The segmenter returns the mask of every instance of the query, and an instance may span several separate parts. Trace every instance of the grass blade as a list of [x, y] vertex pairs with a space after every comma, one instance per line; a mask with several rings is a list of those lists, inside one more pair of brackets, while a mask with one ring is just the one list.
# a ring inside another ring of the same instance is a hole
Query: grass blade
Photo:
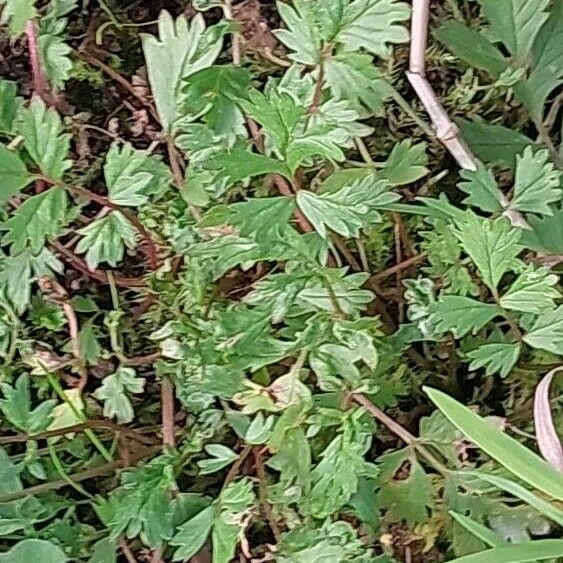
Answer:
[[563, 476], [550, 465], [524, 446], [451, 397], [440, 391], [425, 387], [425, 391], [441, 412], [470, 440], [509, 471], [519, 478], [533, 487], [558, 500], [563, 500]]
[[487, 482], [496, 487], [507, 492], [525, 502], [542, 514], [557, 523], [558, 525], [563, 526], [563, 511], [533, 493], [517, 483], [508, 479], [494, 475], [477, 471], [471, 471], [467, 472], [463, 472], [463, 474], [477, 478]]
[[551, 539], [546, 540], [540, 540], [502, 547], [497, 547], [451, 560], [447, 563], [522, 563], [540, 561], [548, 559], [555, 559], [563, 557], [563, 540]]
[[507, 544], [494, 532], [471, 518], [451, 510], [448, 512], [455, 521], [481, 541], [491, 547], [499, 547]]

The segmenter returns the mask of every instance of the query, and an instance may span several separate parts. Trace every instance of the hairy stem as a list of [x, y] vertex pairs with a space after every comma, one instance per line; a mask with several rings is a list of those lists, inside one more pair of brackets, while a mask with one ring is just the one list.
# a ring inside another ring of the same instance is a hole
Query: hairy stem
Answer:
[[42, 67], [39, 50], [36, 23], [32, 20], [28, 20], [26, 24], [25, 29], [28, 45], [29, 57], [32, 73], [33, 88], [36, 94], [46, 101], [47, 96], [49, 89]]

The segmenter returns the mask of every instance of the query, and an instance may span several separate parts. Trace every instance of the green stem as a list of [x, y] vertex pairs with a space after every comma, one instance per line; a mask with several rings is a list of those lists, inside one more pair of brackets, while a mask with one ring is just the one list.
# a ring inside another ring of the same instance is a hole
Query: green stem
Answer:
[[0, 300], [0, 305], [6, 312], [11, 322], [10, 343], [6, 355], [4, 356], [6, 365], [10, 365], [16, 353], [17, 343], [17, 339], [19, 331], [19, 320], [8, 304]]
[[108, 271], [107, 276], [108, 274], [108, 283], [109, 285], [113, 308], [116, 310], [120, 310], [120, 303], [118, 291], [113, 272]]
[[[70, 409], [76, 418], [82, 422], [86, 422], [88, 420], [83, 413], [79, 411], [73, 403], [69, 400], [57, 379], [51, 373], [47, 373], [48, 382], [59, 397]], [[94, 433], [88, 427], [83, 430], [85, 434], [107, 462], [111, 462], [113, 458], [108, 451]]]
[[421, 119], [411, 106], [399, 92], [395, 88], [391, 86], [391, 91], [392, 97], [403, 111], [411, 118], [426, 135], [432, 138], [436, 137], [435, 133], [428, 124]]
[[94, 497], [89, 493], [81, 486], [73, 481], [66, 472], [63, 467], [58, 457], [55, 449], [49, 440], [48, 445], [49, 453], [53, 464], [57, 472], [64, 481], [70, 486], [78, 492], [83, 495], [90, 499], [94, 499]]

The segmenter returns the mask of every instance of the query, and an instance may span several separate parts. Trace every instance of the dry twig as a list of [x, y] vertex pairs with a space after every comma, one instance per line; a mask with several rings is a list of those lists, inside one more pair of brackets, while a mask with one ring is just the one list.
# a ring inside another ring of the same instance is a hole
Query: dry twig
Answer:
[[[426, 66], [425, 53], [427, 44], [430, 9], [430, 0], [413, 0], [411, 23], [411, 41], [409, 65], [409, 69], [406, 73], [408, 79], [429, 116], [436, 134], [436, 138], [441, 142], [454, 158], [461, 168], [473, 171], [477, 169], [479, 162], [460, 135], [459, 129], [449, 116], [426, 77]], [[509, 208], [509, 200], [503, 195], [500, 203], [505, 209], [504, 214], [514, 226], [526, 229], [531, 229], [525, 218], [517, 211]]]

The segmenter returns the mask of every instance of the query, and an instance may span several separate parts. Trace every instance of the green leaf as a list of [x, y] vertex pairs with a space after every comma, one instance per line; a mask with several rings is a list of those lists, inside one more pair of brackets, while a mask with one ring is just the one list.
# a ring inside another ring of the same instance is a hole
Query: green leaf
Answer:
[[513, 283], [500, 299], [500, 305], [504, 308], [523, 312], [540, 314], [546, 309], [550, 309], [554, 308], [554, 299], [561, 297], [560, 292], [554, 287], [558, 282], [558, 276], [550, 273], [546, 268], [536, 268], [530, 264], [526, 268]]
[[70, 147], [70, 135], [63, 133], [61, 118], [53, 108], [47, 108], [44, 102], [39, 97], [34, 97], [29, 107], [21, 110], [16, 125], [19, 133], [23, 138], [25, 147], [30, 156], [43, 174], [53, 180], [61, 180], [65, 172], [72, 164], [68, 158]]
[[80, 356], [87, 364], [96, 365], [101, 355], [102, 349], [97, 337], [97, 334], [94, 325], [93, 319], [90, 319], [83, 324], [79, 333], [79, 338]]
[[377, 209], [384, 205], [397, 200], [400, 196], [390, 191], [387, 181], [368, 178], [358, 181], [335, 192], [319, 194], [303, 190], [299, 191], [296, 197], [297, 205], [312, 224], [320, 236], [327, 238], [327, 228], [332, 230], [346, 237], [358, 236], [360, 229], [372, 223], [381, 221], [381, 216]]
[[348, 148], [352, 146], [354, 138], [367, 136], [372, 132], [371, 128], [357, 121], [359, 116], [356, 111], [351, 108], [347, 102], [330, 99], [320, 106], [317, 111], [310, 118], [302, 120], [298, 129], [292, 137], [285, 152], [287, 164], [293, 174], [301, 164], [310, 165], [314, 157], [320, 157], [330, 161], [340, 162], [346, 159], [342, 148]]
[[366, 305], [374, 299], [374, 295], [370, 290], [361, 289], [369, 276], [364, 273], [356, 273], [346, 276], [346, 269], [329, 268], [324, 270], [325, 280], [319, 280], [316, 285], [310, 286], [303, 290], [299, 295], [299, 306], [305, 310], [334, 312], [334, 303], [333, 299], [337, 301], [344, 314], [353, 315], [364, 309]]
[[520, 234], [518, 230], [511, 227], [508, 221], [502, 217], [493, 221], [481, 218], [468, 210], [460, 221], [456, 221], [457, 227], [454, 232], [464, 250], [470, 257], [477, 267], [484, 282], [491, 290], [495, 291], [502, 276], [518, 264], [517, 257], [521, 250], [519, 243]]
[[326, 82], [335, 100], [346, 100], [350, 105], [363, 118], [374, 115], [378, 117], [384, 115], [385, 107], [385, 101], [391, 96], [392, 88], [389, 84], [380, 74], [373, 64], [371, 56], [361, 53], [342, 52], [334, 55], [325, 62], [325, 72]]
[[563, 480], [557, 471], [533, 452], [480, 416], [467, 407], [440, 391], [426, 387], [425, 391], [431, 400], [450, 421], [470, 440], [509, 471], [520, 479], [557, 500], [563, 500]]
[[0, 203], [4, 203], [33, 181], [33, 176], [28, 172], [26, 167], [17, 154], [10, 150], [4, 145], [0, 143]]
[[52, 412], [52, 421], [46, 430], [55, 430], [75, 425], [84, 421], [84, 415], [85, 405], [81, 390], [77, 388], [64, 390], [65, 401], [57, 405]]
[[530, 216], [528, 221], [532, 230], [524, 230], [522, 233], [522, 244], [528, 248], [549, 254], [563, 254], [563, 229], [559, 228], [563, 221], [563, 208], [554, 208], [552, 216]]
[[272, 158], [248, 151], [240, 147], [236, 147], [230, 151], [222, 153], [213, 159], [214, 164], [218, 165], [222, 169], [222, 173], [229, 177], [230, 183], [236, 183], [251, 177], [274, 173], [280, 174], [290, 179], [291, 173], [287, 166], [283, 161]]
[[93, 394], [93, 396], [104, 403], [103, 412], [105, 417], [111, 418], [115, 417], [120, 424], [125, 424], [131, 422], [134, 417], [134, 411], [128, 393], [139, 394], [143, 392], [145, 384], [145, 379], [137, 376], [134, 369], [125, 367], [119, 367], [114, 373], [105, 377], [101, 385]]
[[245, 515], [255, 501], [252, 482], [246, 477], [228, 485], [222, 492], [217, 501], [217, 514], [214, 520], [212, 535], [212, 541], [213, 563], [229, 563], [234, 558], [236, 547], [244, 535], [244, 528], [241, 524]]
[[432, 314], [431, 320], [436, 330], [441, 332], [452, 331], [456, 338], [461, 338], [471, 331], [474, 335], [496, 316], [500, 314], [501, 310], [495, 305], [480, 302], [468, 297], [452, 295], [442, 295], [439, 300], [431, 305], [430, 310]]
[[382, 455], [380, 463], [380, 473], [378, 480], [380, 487], [378, 497], [379, 505], [387, 510], [386, 518], [392, 521], [398, 521], [405, 520], [409, 526], [426, 521], [429, 517], [428, 508], [432, 507], [432, 487], [430, 477], [426, 474], [410, 447], [405, 449]]
[[136, 231], [120, 211], [112, 211], [105, 216], [94, 221], [78, 231], [83, 237], [76, 246], [76, 253], [86, 253], [86, 261], [90, 269], [95, 270], [100, 262], [106, 262], [115, 267], [122, 259], [126, 247], [132, 250], [136, 245]]
[[381, 173], [381, 177], [388, 180], [391, 186], [397, 186], [404, 185], [415, 182], [429, 173], [427, 166], [428, 162], [425, 143], [420, 143], [413, 145], [411, 139], [407, 139], [394, 146], [389, 156]]
[[495, 532], [487, 528], [469, 517], [451, 510], [448, 512], [456, 522], [480, 540], [487, 545], [493, 547], [507, 545]]
[[0, 555], [0, 563], [37, 563], [39, 560], [42, 563], [66, 563], [69, 559], [60, 547], [48, 541], [37, 539], [26, 539], [18, 543], [8, 551]]
[[462, 136], [467, 142], [481, 161], [488, 163], [504, 163], [514, 170], [516, 162], [516, 155], [521, 154], [528, 145], [533, 145], [534, 141], [522, 133], [513, 130], [500, 125], [493, 125], [477, 121], [472, 121], [461, 119], [455, 119], [456, 123], [460, 126]]
[[386, 58], [390, 52], [390, 44], [407, 42], [409, 37], [407, 29], [398, 23], [407, 20], [410, 15], [409, 6], [405, 3], [394, 0], [354, 0], [345, 5], [342, 17], [341, 30], [335, 39], [344, 45], [346, 50], [353, 51], [362, 48], [375, 55]]
[[42, 64], [50, 83], [60, 89], [64, 88], [65, 82], [70, 78], [73, 65], [70, 55], [74, 49], [61, 37], [57, 35], [48, 33], [40, 33], [38, 40], [39, 50]]
[[502, 41], [512, 56], [515, 65], [523, 66], [531, 50], [535, 38], [543, 24], [549, 18], [545, 10], [549, 4], [549, 0], [506, 0], [502, 2], [495, 0], [478, 0], [484, 11], [485, 15], [490, 23], [490, 36], [497, 40]]
[[143, 35], [143, 46], [149, 79], [160, 121], [166, 133], [171, 134], [173, 124], [179, 115], [178, 106], [181, 84], [185, 78], [211, 65], [220, 53], [222, 46], [223, 27], [219, 25], [206, 28], [205, 21], [201, 14], [197, 14], [189, 24], [183, 15], [174, 20], [168, 12], [162, 10], [158, 22], [158, 37]]
[[295, 207], [293, 198], [287, 197], [279, 197], [261, 198], [255, 197], [243, 202], [235, 203], [225, 207], [216, 207], [207, 214], [199, 224], [203, 227], [229, 225], [236, 228], [241, 237], [277, 238], [286, 229]]
[[371, 133], [371, 128], [357, 122], [358, 114], [347, 103], [330, 100], [320, 106], [314, 115], [307, 116], [307, 108], [305, 104], [279, 88], [269, 88], [265, 94], [255, 90], [251, 91], [247, 100], [241, 100], [240, 104], [249, 116], [262, 125], [267, 140], [266, 146], [271, 147], [281, 160], [285, 160], [291, 174], [303, 163], [317, 156], [329, 160], [344, 161], [344, 154], [341, 147], [351, 146], [354, 137], [361, 137]]
[[368, 427], [361, 421], [362, 411], [358, 410], [353, 414], [343, 418], [341, 432], [330, 442], [323, 452], [321, 460], [311, 473], [313, 483], [310, 499], [312, 515], [318, 518], [325, 518], [341, 509], [358, 489], [360, 477], [369, 475], [373, 477], [375, 473], [375, 468], [366, 462], [364, 457], [371, 444], [371, 434]]
[[246, 97], [250, 82], [250, 74], [245, 69], [232, 65], [215, 65], [191, 75], [184, 82], [183, 99], [184, 115], [203, 114], [205, 123], [214, 134], [225, 139], [229, 142], [233, 142], [237, 136], [248, 137], [244, 117], [238, 105], [238, 99]]
[[117, 563], [117, 541], [111, 537], [106, 537], [96, 542], [92, 547], [92, 553], [87, 563]]
[[25, 24], [30, 20], [34, 19], [36, 15], [35, 0], [0, 0], [0, 6], [3, 6], [2, 19], [2, 24], [7, 20], [9, 24], [10, 35], [14, 37], [22, 34], [25, 28]]
[[552, 215], [550, 204], [561, 200], [562, 192], [560, 185], [561, 172], [555, 169], [547, 150], [533, 152], [532, 147], [527, 147], [522, 154], [516, 157], [516, 171], [514, 193], [510, 206], [512, 208], [521, 211], [545, 215]]
[[0, 446], [0, 495], [4, 496], [13, 493], [23, 491], [23, 486], [19, 476], [18, 468], [2, 446]]
[[213, 473], [222, 469], [237, 460], [239, 456], [231, 449], [221, 444], [209, 444], [205, 447], [205, 451], [213, 458], [198, 461], [197, 464], [200, 469], [200, 473], [201, 475]]
[[298, 105], [292, 96], [284, 92], [280, 92], [271, 88], [266, 95], [254, 89], [249, 93], [248, 100], [242, 100], [241, 104], [249, 116], [262, 125], [265, 133], [271, 140], [281, 154], [285, 155], [290, 141], [296, 134], [296, 128], [300, 120], [306, 113], [306, 108]]
[[560, 47], [563, 41], [563, 0], [555, 0], [551, 9], [550, 16], [537, 35], [532, 48], [532, 59], [531, 72], [526, 80], [522, 83], [518, 84], [515, 90], [519, 99], [523, 101], [530, 112], [532, 119], [542, 122], [543, 116], [543, 109], [550, 94], [561, 84], [563, 77], [563, 52]]
[[12, 132], [14, 120], [23, 100], [17, 96], [17, 87], [16, 83], [0, 78], [0, 131], [6, 133]]
[[450, 560], [450, 563], [524, 563], [550, 559], [553, 560], [563, 556], [563, 540], [549, 539], [545, 540], [536, 540], [505, 547], [497, 547], [492, 549]]
[[189, 559], [198, 553], [204, 544], [211, 531], [214, 519], [214, 514], [215, 510], [213, 506], [209, 506], [177, 528], [177, 531], [169, 544], [177, 548], [174, 553], [173, 561], [184, 561]]
[[6, 296], [14, 306], [19, 313], [23, 312], [28, 304], [30, 299], [31, 287], [33, 280], [39, 277], [53, 275], [53, 271], [61, 273], [62, 269], [62, 264], [47, 249], [43, 249], [36, 257], [27, 250], [26, 250], [17, 255], [7, 257], [0, 264], [0, 287], [4, 288]]
[[464, 23], [454, 20], [448, 20], [433, 32], [434, 36], [452, 52], [456, 56], [471, 66], [488, 72], [493, 76], [497, 76], [507, 68], [508, 64], [501, 52], [494, 46], [480, 33], [474, 29], [467, 27]]
[[478, 471], [469, 471], [464, 473], [471, 477], [480, 479], [522, 500], [540, 512], [540, 513], [556, 522], [559, 526], [563, 526], [563, 511], [558, 508], [552, 503], [548, 502], [514, 481], [495, 475]]
[[0, 228], [7, 231], [2, 240], [3, 245], [12, 243], [11, 253], [16, 254], [25, 249], [28, 244], [33, 254], [39, 253], [48, 238], [57, 236], [60, 232], [67, 213], [67, 195], [65, 189], [58, 187], [53, 187], [42, 193], [28, 198], [17, 210]]
[[31, 408], [31, 401], [29, 387], [29, 379], [27, 374], [22, 374], [17, 380], [13, 388], [7, 383], [0, 383], [0, 388], [4, 397], [0, 402], [0, 409], [6, 418], [21, 431], [27, 434], [32, 435], [45, 430], [51, 421], [52, 411], [56, 404], [56, 400], [47, 400], [42, 402], [34, 409]]
[[559, 306], [558, 308], [541, 314], [524, 337], [524, 341], [531, 347], [549, 351], [558, 355], [563, 355], [563, 306]]
[[277, 10], [287, 29], [279, 29], [274, 31], [276, 38], [292, 51], [289, 55], [290, 59], [303, 64], [315, 66], [320, 60], [323, 39], [332, 39], [337, 31], [343, 11], [339, 10], [338, 2], [322, 4], [312, 3], [301, 0], [293, 0], [293, 7], [284, 2], [276, 2]]
[[162, 193], [169, 184], [171, 179], [168, 167], [157, 158], [149, 155], [145, 151], [137, 150], [129, 144], [125, 144], [120, 147], [118, 143], [114, 143], [108, 152], [104, 166], [104, 173], [107, 186], [109, 199], [117, 205], [130, 206], [136, 206], [143, 205], [147, 202], [150, 195]]
[[467, 357], [472, 360], [469, 366], [469, 370], [473, 371], [484, 367], [487, 377], [499, 372], [502, 377], [507, 377], [518, 360], [522, 346], [518, 343], [487, 343], [467, 353]]
[[503, 194], [499, 189], [496, 181], [493, 172], [482, 165], [479, 165], [476, 171], [468, 170], [462, 170], [459, 175], [466, 181], [458, 183], [458, 187], [469, 195], [464, 199], [463, 203], [479, 208], [484, 211], [492, 213], [497, 213], [502, 212], [503, 208], [500, 202]]

